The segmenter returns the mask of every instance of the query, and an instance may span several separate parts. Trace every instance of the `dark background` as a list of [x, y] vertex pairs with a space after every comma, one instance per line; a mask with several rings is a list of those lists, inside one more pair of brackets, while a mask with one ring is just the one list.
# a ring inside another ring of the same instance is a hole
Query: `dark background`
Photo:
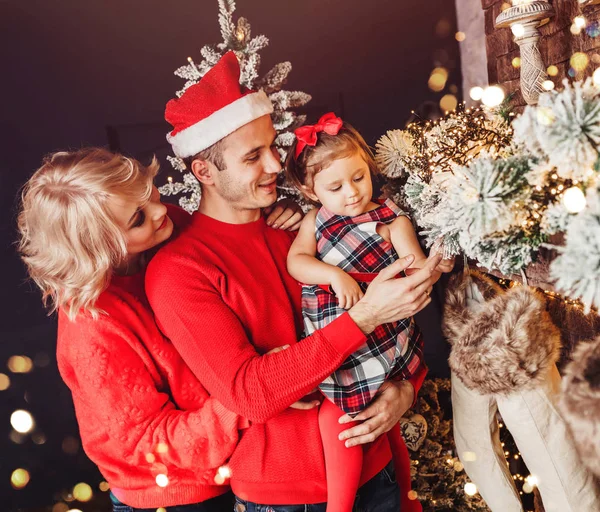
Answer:
[[[93, 502], [69, 504], [86, 512], [106, 509], [106, 494], [97, 491], [101, 476], [80, 450], [63, 450], [64, 438], [79, 438], [68, 390], [59, 379], [54, 356], [55, 320], [45, 316], [38, 292], [28, 282], [14, 249], [17, 196], [19, 188], [49, 152], [89, 145], [108, 145], [106, 126], [116, 127], [124, 152], [144, 159], [155, 151], [163, 161], [169, 150], [164, 137], [169, 128], [163, 120], [164, 105], [185, 82], [172, 74], [190, 56], [199, 63], [201, 45], [220, 42], [216, 0], [0, 0], [0, 88], [3, 100], [0, 110], [0, 182], [2, 255], [0, 372], [11, 377], [10, 388], [0, 392], [0, 510], [48, 510], [78, 482], [89, 482], [97, 496]], [[279, 61], [290, 60], [294, 66], [285, 89], [301, 90], [314, 96], [307, 112], [315, 116], [334, 109], [360, 130], [371, 145], [388, 129], [403, 127], [412, 109], [421, 109], [426, 101], [437, 103], [453, 84], [460, 89], [460, 80], [454, 2], [447, 0], [238, 0], [236, 15], [249, 18], [254, 35], [265, 34], [271, 43], [262, 53], [261, 75]], [[21, 407], [33, 413], [39, 434], [46, 436], [45, 444], [35, 444], [30, 436], [11, 441], [10, 413]], [[442, 64], [451, 71], [446, 90], [440, 93], [432, 93], [426, 85], [433, 66]], [[12, 374], [6, 365], [10, 355], [28, 355], [36, 364], [29, 374]], [[31, 482], [22, 490], [12, 490], [9, 475], [19, 466], [31, 472]], [[165, 163], [160, 181], [176, 172]]]

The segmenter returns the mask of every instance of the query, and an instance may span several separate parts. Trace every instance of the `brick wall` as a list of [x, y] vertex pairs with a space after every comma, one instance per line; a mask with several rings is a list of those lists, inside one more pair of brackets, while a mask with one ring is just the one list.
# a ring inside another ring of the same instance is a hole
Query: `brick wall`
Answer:
[[[559, 72], [557, 76], [551, 78], [558, 86], [566, 76], [570, 67], [569, 60], [576, 51], [586, 53], [590, 59], [586, 70], [577, 74], [576, 78], [583, 78], [590, 75], [600, 64], [600, 35], [593, 37], [587, 34], [585, 29], [578, 35], [572, 35], [570, 28], [576, 16], [583, 14], [589, 24], [598, 23], [596, 31], [600, 33], [600, 5], [589, 6], [581, 9], [577, 0], [554, 0], [550, 2], [554, 8], [555, 14], [546, 25], [541, 27], [540, 51], [546, 66], [555, 65]], [[514, 58], [519, 56], [519, 51], [509, 28], [495, 29], [495, 20], [498, 15], [510, 2], [499, 0], [481, 0], [484, 12], [489, 84], [501, 84], [508, 93], [515, 93], [515, 105], [525, 105], [520, 92], [519, 85], [520, 70], [513, 67], [512, 62]]]

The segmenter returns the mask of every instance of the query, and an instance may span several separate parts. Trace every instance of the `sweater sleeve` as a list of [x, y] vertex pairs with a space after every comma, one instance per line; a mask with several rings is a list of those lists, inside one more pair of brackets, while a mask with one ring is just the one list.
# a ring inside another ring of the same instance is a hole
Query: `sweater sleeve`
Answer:
[[155, 374], [143, 360], [150, 357], [133, 335], [106, 317], [69, 327], [69, 332], [58, 355], [59, 368], [62, 376], [72, 393], [83, 444], [89, 456], [101, 467], [125, 468], [133, 466], [150, 470], [153, 462], [203, 474], [218, 468], [231, 456], [238, 440], [239, 416], [228, 410], [215, 399], [208, 397], [199, 410], [179, 410], [171, 400], [167, 385], [162, 383], [160, 375]]
[[211, 394], [217, 398], [227, 407], [251, 421], [261, 423], [276, 415], [307, 394], [341, 365], [343, 361], [366, 341], [366, 337], [347, 313], [299, 343], [278, 332], [271, 333], [280, 346], [291, 344], [289, 348], [274, 354], [261, 355], [256, 352], [239, 318], [225, 303], [198, 265], [188, 265], [185, 269], [185, 282], [179, 281], [176, 292], [165, 293], [176, 279], [153, 261], [149, 267], [146, 278], [146, 291], [159, 326], [181, 354], [187, 364]]

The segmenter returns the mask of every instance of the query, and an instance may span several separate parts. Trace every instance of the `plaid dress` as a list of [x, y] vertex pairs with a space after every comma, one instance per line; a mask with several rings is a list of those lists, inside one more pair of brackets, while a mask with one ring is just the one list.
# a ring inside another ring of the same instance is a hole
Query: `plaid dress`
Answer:
[[[353, 415], [363, 410], [371, 401], [383, 382], [390, 379], [403, 380], [409, 378], [421, 363], [423, 348], [421, 335], [413, 319], [409, 318], [398, 322], [380, 325], [368, 336], [366, 344], [349, 356], [339, 369], [320, 384], [321, 392], [347, 413]], [[396, 260], [398, 256], [391, 243], [384, 240], [376, 231], [377, 224], [388, 224], [398, 217], [405, 214], [389, 199], [376, 208], [355, 217], [337, 216], [322, 207], [316, 217], [317, 258], [326, 263], [338, 266], [357, 280], [363, 292], [378, 272]], [[309, 335], [328, 324], [347, 311], [338, 306], [337, 297], [326, 287], [315, 285], [304, 285], [302, 289], [302, 306], [305, 335]]]

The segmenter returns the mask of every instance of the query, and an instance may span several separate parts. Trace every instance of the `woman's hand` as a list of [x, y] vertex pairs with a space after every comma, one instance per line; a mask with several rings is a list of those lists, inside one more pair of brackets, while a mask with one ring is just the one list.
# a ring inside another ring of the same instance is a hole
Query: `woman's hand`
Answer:
[[271, 206], [264, 209], [264, 213], [268, 215], [266, 220], [266, 224], [276, 229], [292, 231], [298, 230], [304, 215], [303, 211], [297, 203], [290, 199], [281, 199]]
[[339, 440], [345, 440], [345, 446], [349, 447], [372, 442], [382, 434], [388, 432], [400, 419], [411, 406], [414, 400], [414, 389], [411, 383], [407, 381], [387, 381], [382, 384], [376, 397], [369, 406], [353, 418], [348, 415], [344, 415], [339, 419], [339, 423], [347, 423], [359, 420], [361, 423], [342, 432], [339, 436]]
[[335, 269], [332, 268], [333, 275], [331, 281], [331, 286], [338, 300], [339, 306], [344, 309], [349, 309], [355, 305], [363, 296], [363, 292], [357, 282], [345, 272], [335, 266]]

